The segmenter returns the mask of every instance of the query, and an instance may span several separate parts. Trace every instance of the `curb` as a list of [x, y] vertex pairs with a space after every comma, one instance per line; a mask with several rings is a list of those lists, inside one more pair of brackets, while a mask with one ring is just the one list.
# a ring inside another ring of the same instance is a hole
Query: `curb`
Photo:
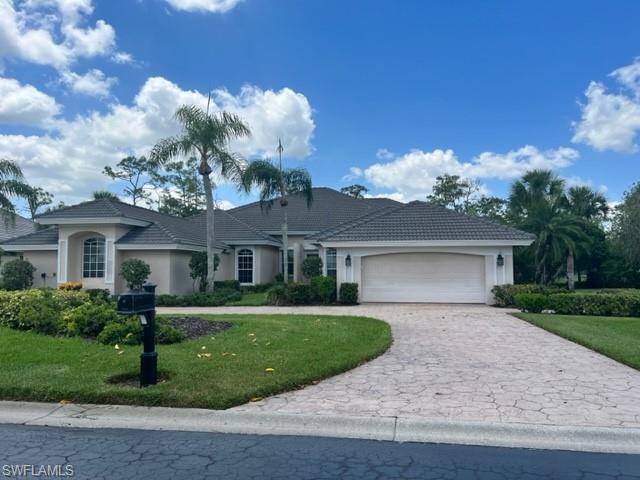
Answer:
[[507, 424], [503, 423], [439, 421], [408, 417], [379, 417], [332, 415], [314, 415], [253, 412], [217, 411], [213, 410], [109, 405], [60, 404], [4, 401], [0, 403], [0, 423], [40, 426], [87, 428], [113, 428], [269, 435], [312, 436], [406, 442], [434, 443], [608, 453], [640, 454], [640, 428], [569, 427], [529, 424]]

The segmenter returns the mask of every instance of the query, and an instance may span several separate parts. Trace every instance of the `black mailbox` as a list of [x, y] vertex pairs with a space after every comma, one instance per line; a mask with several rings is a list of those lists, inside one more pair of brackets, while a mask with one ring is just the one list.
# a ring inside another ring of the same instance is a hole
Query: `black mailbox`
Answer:
[[128, 292], [118, 296], [117, 311], [121, 314], [136, 314], [148, 312], [154, 310], [155, 306], [155, 295], [152, 293], [142, 291], [144, 292]]

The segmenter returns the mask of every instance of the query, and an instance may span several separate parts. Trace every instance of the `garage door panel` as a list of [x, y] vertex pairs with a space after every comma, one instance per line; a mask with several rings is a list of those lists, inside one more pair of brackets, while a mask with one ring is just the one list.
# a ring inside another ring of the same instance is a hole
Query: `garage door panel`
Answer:
[[484, 284], [484, 258], [480, 256], [436, 253], [404, 253], [364, 257], [362, 264], [363, 301], [396, 302], [478, 303], [483, 303], [485, 299]]

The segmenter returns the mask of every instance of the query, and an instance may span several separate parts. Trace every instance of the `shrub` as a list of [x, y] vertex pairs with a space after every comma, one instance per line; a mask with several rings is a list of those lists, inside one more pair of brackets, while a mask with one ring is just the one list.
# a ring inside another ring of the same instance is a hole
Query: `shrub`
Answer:
[[313, 303], [314, 299], [313, 291], [310, 285], [301, 283], [292, 283], [294, 282], [288, 284], [288, 289], [287, 298], [288, 302], [294, 305], [307, 305]]
[[273, 285], [273, 283], [262, 283], [264, 284], [249, 285], [240, 287], [240, 291], [244, 293], [262, 293], [268, 291]]
[[548, 300], [548, 296], [540, 293], [519, 293], [515, 295], [515, 302], [517, 307], [524, 311], [534, 313], [540, 313], [547, 308]]
[[93, 304], [87, 303], [62, 314], [61, 323], [59, 327], [60, 333], [68, 335], [81, 335], [89, 337], [96, 337], [104, 328], [108, 323], [118, 321], [118, 316], [112, 305], [104, 303]]
[[156, 339], [157, 343], [164, 344], [170, 344], [182, 342], [185, 338], [185, 334], [180, 330], [161, 320], [156, 326]]
[[548, 308], [560, 314], [603, 316], [640, 316], [640, 295], [621, 293], [610, 294], [604, 293], [595, 293], [593, 294], [571, 294], [559, 295], [555, 294], [548, 297]]
[[277, 283], [283, 283], [284, 281], [284, 277], [283, 273], [277, 273], [274, 278], [274, 281]]
[[166, 294], [161, 294], [156, 296], [155, 300], [156, 306], [166, 306], [170, 307], [175, 306], [183, 306], [183, 299], [184, 297], [176, 295]]
[[282, 283], [277, 283], [268, 290], [267, 295], [267, 303], [271, 305], [279, 306], [288, 303], [288, 290], [286, 285]]
[[132, 290], [140, 290], [151, 273], [151, 269], [147, 263], [139, 259], [131, 258], [122, 262], [121, 267], [121, 274], [128, 286]]
[[317, 276], [312, 278], [311, 279], [310, 284], [315, 298], [322, 304], [329, 304], [335, 302], [336, 298], [336, 282], [335, 278], [326, 276]]
[[354, 305], [358, 303], [358, 283], [342, 283], [340, 286], [340, 290], [339, 295], [341, 303], [350, 305]]
[[91, 298], [86, 291], [68, 290], [50, 290], [50, 293], [59, 305], [61, 310], [65, 310], [81, 306], [86, 303], [91, 302]]
[[2, 283], [2, 287], [7, 290], [23, 290], [29, 288], [33, 285], [33, 276], [36, 269], [29, 261], [21, 259], [16, 259], [7, 262], [2, 267], [1, 271]]
[[515, 295], [520, 294], [530, 293], [547, 294], [569, 292], [568, 290], [558, 287], [534, 284], [506, 284], [504, 285], [496, 285], [492, 290], [495, 300], [495, 305], [502, 307], [511, 307], [516, 306], [516, 302]]
[[77, 282], [69, 281], [70, 282], [64, 282], [57, 287], [61, 290], [66, 291], [76, 291], [81, 290], [83, 286], [81, 282]]
[[96, 339], [98, 342], [109, 345], [119, 344], [130, 345], [136, 345], [142, 343], [142, 327], [136, 317], [128, 317], [123, 320], [116, 321], [108, 323], [98, 335]]
[[39, 291], [40, 295], [25, 295], [23, 298], [17, 314], [17, 328], [23, 330], [31, 330], [40, 333], [52, 335], [57, 333], [61, 311], [59, 305], [50, 293], [49, 294], [44, 291]]
[[102, 289], [97, 288], [93, 289], [86, 289], [85, 291], [89, 297], [92, 302], [103, 302], [105, 303], [110, 301], [111, 297], [111, 292], [107, 289]]
[[240, 291], [241, 288], [240, 283], [238, 280], [225, 280], [221, 281], [215, 281], [214, 284], [214, 293], [216, 289], [228, 289]]
[[321, 276], [322, 274], [323, 263], [320, 257], [308, 257], [303, 260], [301, 268], [304, 276], [309, 279], [314, 277]]
[[[199, 291], [202, 292], [206, 292], [207, 288], [208, 262], [208, 256], [206, 252], [193, 252], [189, 264], [191, 278], [198, 281]], [[220, 260], [219, 256], [215, 253], [214, 258], [214, 271], [217, 271]]]

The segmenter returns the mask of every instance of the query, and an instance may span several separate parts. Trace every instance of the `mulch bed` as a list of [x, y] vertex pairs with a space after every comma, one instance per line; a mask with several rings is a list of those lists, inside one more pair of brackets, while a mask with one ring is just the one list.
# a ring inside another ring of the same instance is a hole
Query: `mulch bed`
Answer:
[[208, 320], [196, 317], [171, 317], [166, 319], [170, 325], [183, 332], [187, 340], [206, 335], [209, 335], [221, 332], [233, 326], [231, 322]]

